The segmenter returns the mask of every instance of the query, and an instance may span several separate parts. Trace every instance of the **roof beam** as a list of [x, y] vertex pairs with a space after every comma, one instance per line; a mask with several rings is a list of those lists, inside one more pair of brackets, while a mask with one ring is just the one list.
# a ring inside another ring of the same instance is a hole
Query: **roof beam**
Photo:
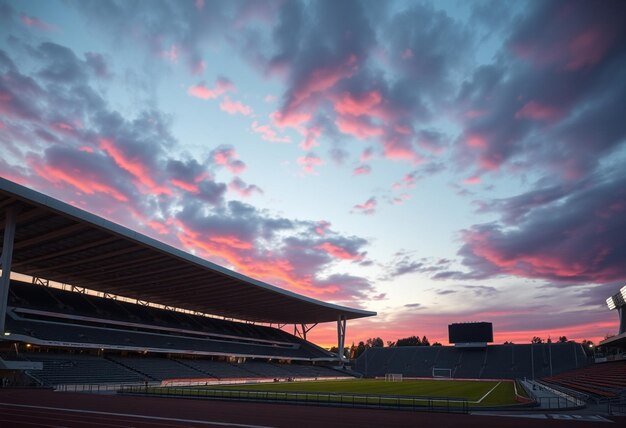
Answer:
[[111, 236], [107, 237], [107, 238], [95, 241], [89, 242], [85, 244], [68, 248], [67, 249], [49, 253], [36, 257], [30, 258], [22, 262], [13, 263], [13, 267], [27, 265], [31, 265], [38, 262], [56, 258], [57, 257], [82, 251], [106, 244], [114, 241], [118, 238]]
[[140, 251], [142, 248], [135, 245], [115, 251], [111, 252], [105, 252], [98, 255], [58, 265], [54, 265], [53, 267], [49, 268], [41, 268], [32, 270], [35, 274], [48, 271], [52, 269], [57, 272], [62, 269], [79, 265], [95, 261], [100, 261], [108, 259], [124, 254]]
[[95, 277], [101, 276], [105, 274], [110, 276], [111, 273], [117, 272], [123, 270], [129, 266], [136, 265], [136, 264], [154, 260], [157, 259], [157, 262], [146, 265], [141, 265], [138, 269], [144, 269], [148, 266], [155, 264], [162, 264], [163, 255], [157, 254], [150, 254], [152, 255], [145, 256], [141, 258], [125, 258], [125, 261], [121, 262], [108, 264], [105, 266], [100, 266], [100, 270], [98, 271], [93, 270], [92, 273], [88, 274], [80, 273], [81, 277], [88, 279]]
[[39, 243], [58, 238], [63, 236], [81, 231], [86, 229], [86, 226], [83, 224], [77, 223], [61, 229], [55, 230], [35, 237], [17, 242], [14, 246], [16, 250], [35, 245]]

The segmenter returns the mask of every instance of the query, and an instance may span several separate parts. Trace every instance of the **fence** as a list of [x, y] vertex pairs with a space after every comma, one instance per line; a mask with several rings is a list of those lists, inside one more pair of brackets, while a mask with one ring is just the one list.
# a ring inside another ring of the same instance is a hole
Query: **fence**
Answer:
[[[125, 388], [132, 387], [140, 387], [145, 388], [146, 384], [128, 383], [118, 383], [114, 384], [67, 384], [57, 385], [54, 387], [54, 391], [67, 392], [101, 393], [115, 393]], [[146, 386], [151, 387], [159, 386], [161, 382], [150, 382]]]
[[160, 387], [159, 388], [133, 385], [122, 388], [119, 392], [129, 394], [147, 394], [161, 396], [209, 399], [274, 402], [323, 405], [346, 407], [358, 407], [413, 410], [414, 411], [430, 411], [456, 413], [468, 413], [470, 408], [467, 400], [455, 398], [428, 397], [386, 396], [367, 394], [335, 393], [294, 391], [260, 391], [228, 389], [220, 389]]

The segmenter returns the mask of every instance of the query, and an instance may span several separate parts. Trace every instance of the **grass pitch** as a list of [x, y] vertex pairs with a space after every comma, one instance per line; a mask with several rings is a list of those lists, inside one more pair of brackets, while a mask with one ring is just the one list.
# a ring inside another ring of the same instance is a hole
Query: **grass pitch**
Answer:
[[261, 399], [337, 402], [361, 404], [383, 403], [419, 406], [448, 405], [456, 400], [466, 400], [469, 407], [480, 407], [503, 406], [516, 404], [513, 382], [501, 381], [439, 380], [404, 380], [400, 382], [387, 382], [383, 380], [356, 380], [264, 383], [224, 385], [217, 386], [174, 388], [167, 387], [149, 388], [149, 392], [155, 394], [193, 396], [222, 397]]

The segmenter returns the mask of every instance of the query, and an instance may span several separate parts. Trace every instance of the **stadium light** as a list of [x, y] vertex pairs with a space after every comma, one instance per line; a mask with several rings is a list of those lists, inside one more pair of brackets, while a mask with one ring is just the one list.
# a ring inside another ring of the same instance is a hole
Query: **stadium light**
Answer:
[[615, 303], [613, 299], [613, 297], [610, 297], [606, 299], [606, 302], [608, 306], [609, 310], [614, 310], [616, 307]]
[[12, 334], [8, 331], [5, 331], [4, 334], [4, 336], [9, 336]]
[[620, 289], [620, 293], [622, 297], [623, 300], [626, 301], [626, 285], [624, 286]]

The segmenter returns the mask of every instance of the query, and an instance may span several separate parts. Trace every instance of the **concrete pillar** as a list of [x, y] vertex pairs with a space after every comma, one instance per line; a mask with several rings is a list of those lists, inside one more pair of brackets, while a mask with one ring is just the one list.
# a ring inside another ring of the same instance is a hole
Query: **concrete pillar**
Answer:
[[337, 322], [338, 344], [338, 357], [340, 362], [343, 362], [345, 358], [343, 353], [344, 351], [345, 344], [346, 322], [347, 324], [345, 315], [340, 315]]
[[5, 220], [4, 237], [2, 251], [0, 258], [0, 266], [2, 269], [2, 273], [0, 277], [0, 334], [4, 335], [5, 329], [5, 322], [8, 299], [8, 295], [13, 252], [13, 247], [15, 234], [16, 218], [16, 209], [13, 207], [8, 207], [5, 212]]

